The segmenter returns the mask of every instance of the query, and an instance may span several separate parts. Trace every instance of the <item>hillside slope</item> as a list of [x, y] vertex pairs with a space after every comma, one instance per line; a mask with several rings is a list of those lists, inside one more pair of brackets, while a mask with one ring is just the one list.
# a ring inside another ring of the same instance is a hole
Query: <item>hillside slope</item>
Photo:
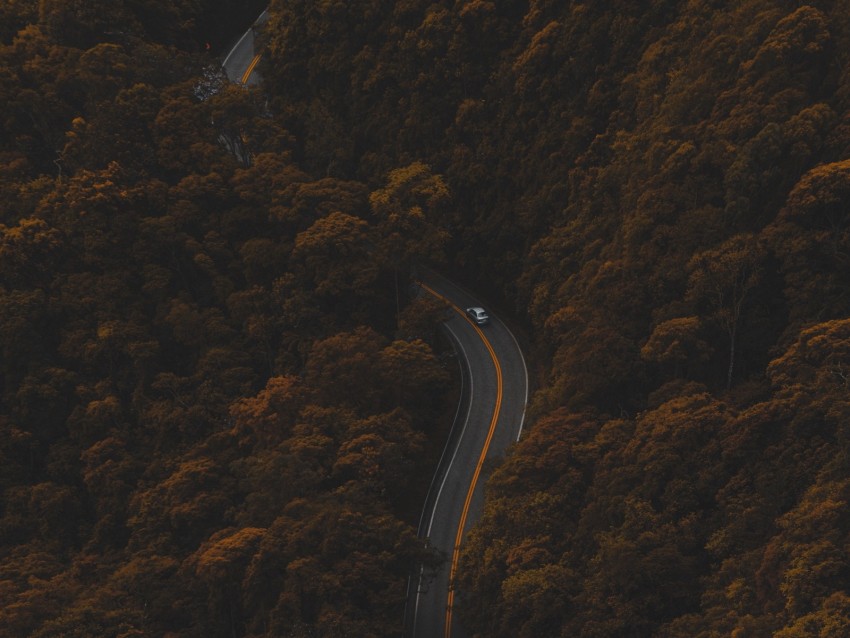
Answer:
[[1, 631], [11, 636], [391, 636], [401, 628], [405, 576], [415, 562], [434, 560], [413, 533], [419, 476], [427, 476], [442, 437], [450, 386], [436, 328], [443, 309], [407, 299], [404, 284], [413, 265], [424, 261], [449, 269], [524, 327], [534, 356], [536, 387], [526, 434], [490, 481], [485, 514], [463, 552], [458, 608], [473, 636], [842, 636], [850, 629], [848, 370], [850, 366], [850, 6], [844, 1], [645, 2], [273, 1], [264, 34], [263, 91], [228, 86], [205, 51], [210, 16], [232, 15], [233, 2], [150, 2], [7, 2], [0, 9], [0, 545]]
[[267, 77], [302, 144], [297, 150], [308, 165], [369, 180], [391, 164], [420, 158], [446, 177], [458, 206], [436, 221], [451, 231], [454, 267], [527, 323], [540, 377], [529, 434], [491, 481], [486, 514], [467, 547], [463, 568], [466, 620], [479, 636], [842, 636], [848, 625], [847, 397], [850, 284], [848, 269], [850, 178], [850, 14], [846, 2], [749, 1], [730, 5], [713, 2], [387, 2], [321, 3], [310, 13], [298, 2], [275, 2]]

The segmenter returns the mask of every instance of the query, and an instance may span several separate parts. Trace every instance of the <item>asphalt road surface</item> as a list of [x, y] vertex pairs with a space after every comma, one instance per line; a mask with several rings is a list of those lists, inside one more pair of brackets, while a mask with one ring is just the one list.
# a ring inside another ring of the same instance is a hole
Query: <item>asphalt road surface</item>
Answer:
[[269, 17], [267, 9], [258, 17], [253, 26], [244, 33], [225, 58], [222, 67], [230, 81], [250, 85], [258, 84], [260, 78], [254, 69], [259, 58], [259, 52], [255, 50], [255, 38], [254, 29], [265, 23]]
[[507, 327], [488, 309], [491, 318], [489, 326], [476, 326], [463, 315], [466, 307], [482, 305], [473, 295], [447, 280], [434, 274], [426, 274], [422, 279], [424, 294], [433, 294], [450, 302], [454, 308], [453, 315], [445, 324], [465, 370], [461, 403], [453, 430], [431, 486], [418, 533], [445, 555], [446, 561], [436, 575], [421, 573], [412, 577], [406, 615], [406, 634], [412, 638], [465, 638], [465, 633], [459, 625], [455, 608], [456, 602], [451, 584], [457, 564], [457, 548], [462, 545], [464, 535], [481, 514], [483, 506], [483, 490], [489, 464], [484, 461], [502, 456], [507, 447], [520, 437], [528, 392], [527, 370], [518, 343]]

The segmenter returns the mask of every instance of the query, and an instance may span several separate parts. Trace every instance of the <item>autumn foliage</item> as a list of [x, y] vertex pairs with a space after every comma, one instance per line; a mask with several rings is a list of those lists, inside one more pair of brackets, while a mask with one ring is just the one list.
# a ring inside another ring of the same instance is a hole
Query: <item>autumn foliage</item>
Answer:
[[417, 513], [455, 405], [438, 325], [443, 309], [410, 291], [411, 273], [422, 263], [441, 268], [478, 290], [525, 335], [535, 384], [524, 437], [491, 476], [483, 518], [464, 542], [456, 609], [473, 636], [842, 637], [850, 631], [849, 384], [850, 372], [850, 11], [845, 2], [756, 0], [727, 4], [657, 0], [638, 2], [425, 2], [272, 0], [258, 89], [228, 85], [214, 57], [255, 18], [263, 3], [12, 0], [0, 8], [0, 636], [68, 636], [396, 636], [401, 632], [407, 576], [417, 563], [435, 560], [415, 533]]
[[[0, 491], [0, 636], [170, 636], [397, 635], [402, 626], [407, 577], [414, 565], [434, 559], [415, 533], [416, 517], [441, 444], [443, 410], [453, 411], [448, 373], [439, 358], [438, 312], [410, 318], [409, 275], [415, 259], [429, 258], [414, 242], [425, 216], [387, 174], [374, 183], [310, 174], [293, 158], [294, 138], [258, 92], [228, 85], [203, 47], [207, 20], [227, 21], [225, 3], [40, 3], [4, 3], [0, 52], [0, 165]], [[427, 166], [417, 162], [412, 170], [435, 200], [445, 209], [450, 192]], [[395, 209], [413, 219], [383, 231]], [[370, 204], [372, 190], [387, 201], [380, 210]], [[433, 250], [441, 251], [435, 224]]]

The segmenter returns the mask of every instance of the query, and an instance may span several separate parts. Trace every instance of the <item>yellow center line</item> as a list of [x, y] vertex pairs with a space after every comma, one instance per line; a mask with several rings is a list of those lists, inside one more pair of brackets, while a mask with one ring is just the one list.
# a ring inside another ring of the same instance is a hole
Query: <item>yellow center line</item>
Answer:
[[420, 285], [433, 295], [445, 301], [466, 320], [476, 331], [489, 352], [495, 367], [497, 380], [497, 393], [496, 402], [488, 433], [466, 495], [465, 501], [455, 538], [450, 571], [444, 637], [450, 638], [454, 597], [454, 585], [459, 559], [459, 554], [465, 525], [472, 497], [494, 434], [499, 415], [502, 398], [502, 372], [494, 350], [481, 329], [468, 318], [460, 308], [425, 284], [420, 282]]
[[256, 54], [248, 66], [241, 79], [241, 84], [247, 84], [251, 74], [252, 74], [262, 55], [263, 54]]

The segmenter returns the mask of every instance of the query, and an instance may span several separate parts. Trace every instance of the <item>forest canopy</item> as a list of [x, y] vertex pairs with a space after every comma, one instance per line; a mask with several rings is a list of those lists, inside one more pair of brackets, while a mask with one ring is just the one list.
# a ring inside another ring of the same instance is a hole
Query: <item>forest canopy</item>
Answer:
[[395, 636], [401, 631], [405, 580], [413, 564], [435, 560], [415, 533], [415, 520], [454, 397], [439, 330], [441, 308], [406, 294], [416, 264], [438, 265], [473, 287], [524, 333], [536, 383], [523, 439], [492, 474], [483, 518], [465, 541], [456, 608], [473, 636], [843, 637], [850, 626], [848, 447], [850, 350], [850, 7], [843, 0], [711, 2], [667, 0], [601, 3], [530, 1], [271, 1], [257, 88], [228, 85], [216, 57], [264, 7], [233, 2], [74, 2], [14, 0], [0, 5], [0, 297], [0, 634], [12, 636]]
[[[413, 565], [434, 560], [414, 531], [415, 514], [442, 435], [442, 411], [453, 395], [437, 331], [440, 309], [410, 298], [402, 282], [403, 313], [397, 306], [396, 281], [407, 282], [414, 259], [429, 258], [412, 240], [429, 223], [389, 171], [374, 183], [311, 172], [295, 157], [295, 138], [259, 91], [229, 85], [208, 42], [219, 47], [256, 16], [238, 3], [20, 3], [5, 3], [0, 51], [0, 166], [0, 361], [0, 487], [3, 495], [0, 510], [0, 636], [85, 636], [396, 635], [402, 623], [406, 578]], [[438, 175], [416, 162], [414, 192], [446, 206], [452, 197]]]

